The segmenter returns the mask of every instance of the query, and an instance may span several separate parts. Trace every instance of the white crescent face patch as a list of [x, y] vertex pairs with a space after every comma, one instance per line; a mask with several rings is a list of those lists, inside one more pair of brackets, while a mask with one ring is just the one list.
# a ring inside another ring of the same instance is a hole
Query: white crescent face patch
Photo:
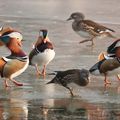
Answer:
[[115, 49], [117, 47], [120, 47], [120, 41], [116, 43], [118, 44], [115, 45]]
[[[44, 38], [44, 34], [43, 31], [40, 31], [39, 34], [40, 37]], [[48, 32], [46, 36], [47, 38], [48, 34]]]
[[24, 38], [23, 37], [21, 33], [17, 32], [13, 32], [7, 35], [8, 36], [12, 38], [15, 38], [20, 41]]
[[43, 32], [41, 30], [39, 33], [39, 36], [43, 37]]

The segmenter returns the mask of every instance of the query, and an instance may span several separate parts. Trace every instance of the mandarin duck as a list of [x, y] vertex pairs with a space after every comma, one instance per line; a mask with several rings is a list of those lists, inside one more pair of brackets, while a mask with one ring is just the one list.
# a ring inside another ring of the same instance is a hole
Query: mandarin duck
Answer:
[[[120, 53], [118, 52], [116, 52], [116, 49], [117, 51], [120, 46], [120, 39], [119, 39], [115, 41], [108, 47], [106, 52], [102, 52], [99, 54], [98, 59], [100, 61], [104, 59], [112, 59], [117, 57], [115, 56], [118, 56], [118, 58]], [[117, 74], [117, 77], [120, 81], [120, 77], [119, 74]]]
[[15, 85], [20, 86], [24, 85], [22, 84], [24, 83], [17, 82], [14, 78], [18, 76], [25, 71], [29, 64], [29, 61], [28, 57], [22, 49], [21, 46], [22, 35], [18, 32], [10, 32], [12, 33], [5, 34], [1, 36], [0, 37], [0, 41], [2, 41], [6, 47], [10, 50], [11, 54], [9, 56], [5, 57], [1, 57], [0, 60], [0, 71], [1, 77], [5, 78], [5, 86], [7, 87], [9, 86], [8, 81], [8, 80], [12, 81]]
[[103, 59], [102, 59], [98, 62], [92, 67], [91, 67], [89, 71], [90, 71], [91, 74], [98, 75], [104, 75], [105, 86], [107, 84], [112, 84], [110, 83], [112, 82], [108, 81], [107, 76], [113, 75], [117, 75], [118, 80], [120, 80], [119, 75], [118, 75], [120, 72], [120, 39], [118, 40], [117, 40], [110, 45], [107, 50], [108, 55], [106, 55], [102, 54], [104, 55]]
[[84, 42], [90, 41], [93, 43], [91, 44], [93, 47], [94, 43], [94, 39], [98, 37], [99, 38], [103, 38], [107, 36], [108, 37], [115, 38], [111, 33], [111, 32], [115, 32], [115, 31], [100, 24], [90, 20], [85, 20], [85, 17], [82, 13], [78, 12], [74, 12], [76, 13], [72, 13], [71, 15], [67, 20], [67, 21], [72, 20], [74, 20], [72, 24], [72, 28], [75, 32], [81, 36], [82, 37], [87, 39], [79, 42], [81, 43], [85, 43]]
[[68, 85], [68, 84], [73, 83], [74, 83], [80, 86], [86, 86], [89, 82], [89, 71], [85, 69], [68, 69], [70, 70], [62, 71], [56, 71], [57, 73], [55, 77], [50, 81], [46, 84], [50, 84], [53, 83], [58, 84], [68, 89], [69, 90], [72, 97], [74, 96], [73, 91]]
[[[44, 29], [40, 30], [39, 36], [37, 41], [34, 46], [33, 50], [30, 52], [29, 57], [30, 65], [35, 66], [37, 76], [38, 75], [43, 75], [45, 78], [46, 72], [46, 67], [50, 61], [52, 61], [55, 56], [55, 53], [52, 42], [51, 42], [47, 36], [48, 35], [48, 31]], [[42, 73], [39, 69], [38, 66], [43, 66], [43, 68]]]

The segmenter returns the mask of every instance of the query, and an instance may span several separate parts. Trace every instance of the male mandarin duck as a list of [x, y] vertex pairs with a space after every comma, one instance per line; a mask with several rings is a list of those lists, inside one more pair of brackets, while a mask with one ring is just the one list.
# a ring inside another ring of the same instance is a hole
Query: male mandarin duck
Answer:
[[7, 81], [9, 80], [13, 82], [14, 84], [18, 86], [22, 86], [23, 84], [24, 83], [17, 82], [14, 78], [24, 72], [28, 66], [29, 62], [28, 56], [25, 53], [22, 49], [21, 46], [22, 35], [18, 32], [14, 32], [10, 33], [0, 36], [0, 41], [2, 41], [6, 47], [10, 50], [11, 54], [9, 56], [5, 57], [1, 57], [0, 60], [0, 71], [1, 77], [4, 77], [5, 79], [5, 86], [8, 87], [9, 85]]
[[[50, 61], [52, 61], [55, 56], [55, 53], [52, 42], [51, 42], [47, 36], [48, 35], [48, 31], [44, 29], [42, 29], [39, 34], [40, 34], [37, 41], [34, 46], [33, 50], [30, 52], [29, 57], [30, 65], [36, 66], [35, 67], [37, 74], [38, 75], [43, 75], [45, 78], [46, 72], [46, 67]], [[41, 73], [38, 67], [38, 66], [43, 66], [43, 69]]]
[[74, 96], [72, 89], [68, 86], [68, 84], [73, 83], [74, 83], [80, 86], [86, 86], [89, 82], [89, 71], [85, 69], [68, 69], [70, 70], [62, 71], [57, 71], [57, 75], [49, 82], [46, 84], [50, 84], [53, 83], [58, 84], [68, 89], [69, 90], [72, 97]]
[[111, 32], [115, 32], [115, 31], [102, 25], [90, 20], [85, 20], [85, 17], [82, 13], [78, 12], [74, 12], [76, 13], [72, 13], [71, 16], [66, 20], [69, 21], [67, 20], [72, 20], [72, 19], [74, 20], [72, 24], [72, 29], [78, 34], [82, 37], [84, 38], [88, 38], [87, 39], [80, 42], [81, 43], [88, 42], [86, 41], [90, 41], [93, 43], [91, 44], [93, 47], [94, 43], [94, 39], [98, 37], [99, 38], [103, 38], [107, 36], [108, 37], [115, 38], [111, 33]]
[[111, 82], [107, 80], [107, 76], [110, 75], [108, 76], [113, 75], [117, 75], [117, 77], [120, 81], [119, 75], [118, 75], [120, 72], [120, 39], [118, 40], [117, 40], [110, 45], [107, 50], [108, 55], [104, 55], [103, 59], [102, 59], [98, 62], [92, 67], [91, 67], [89, 71], [90, 71], [91, 74], [98, 75], [104, 75], [105, 79], [104, 78], [105, 84], [110, 84]]

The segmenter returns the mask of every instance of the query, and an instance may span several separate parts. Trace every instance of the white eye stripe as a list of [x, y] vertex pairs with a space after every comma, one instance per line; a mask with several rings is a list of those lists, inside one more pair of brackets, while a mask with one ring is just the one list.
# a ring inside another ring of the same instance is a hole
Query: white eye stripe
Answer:
[[8, 37], [19, 39], [21, 41], [23, 38], [22, 34], [21, 34], [18, 32], [13, 32], [5, 36], [10, 36]]
[[117, 47], [120, 47], [120, 41], [116, 43], [118, 44], [115, 45], [115, 49]]
[[40, 34], [38, 35], [43, 37], [43, 32], [41, 30], [39, 33]]

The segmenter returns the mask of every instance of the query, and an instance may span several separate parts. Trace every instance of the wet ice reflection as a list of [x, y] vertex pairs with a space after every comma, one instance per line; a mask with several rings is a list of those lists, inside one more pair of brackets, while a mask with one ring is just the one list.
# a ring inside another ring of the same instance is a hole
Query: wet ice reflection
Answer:
[[[21, 100], [11, 100], [9, 101], [11, 105], [6, 108], [2, 106], [1, 108], [3, 109], [1, 112], [2, 117], [1, 118], [5, 120], [9, 119], [10, 120], [26, 120], [30, 119], [43, 120], [58, 120], [62, 119], [63, 120], [72, 119], [76, 120], [80, 119], [87, 120], [113, 120], [111, 119], [119, 120], [120, 118], [120, 114], [119, 110], [120, 106], [118, 105], [108, 103], [107, 105], [103, 104], [99, 104], [101, 105], [87, 103], [86, 101], [82, 101], [79, 99], [49, 99], [47, 100], [32, 100], [25, 102], [27, 101]], [[109, 109], [107, 109], [108, 107], [109, 105]]]
[[7, 119], [12, 120], [22, 120], [20, 119], [24, 120], [28, 120], [28, 107], [27, 102], [23, 100], [13, 99], [11, 99], [7, 100], [1, 101], [2, 104], [0, 108], [2, 109], [0, 111], [1, 115], [0, 119], [3, 120], [9, 120]]

